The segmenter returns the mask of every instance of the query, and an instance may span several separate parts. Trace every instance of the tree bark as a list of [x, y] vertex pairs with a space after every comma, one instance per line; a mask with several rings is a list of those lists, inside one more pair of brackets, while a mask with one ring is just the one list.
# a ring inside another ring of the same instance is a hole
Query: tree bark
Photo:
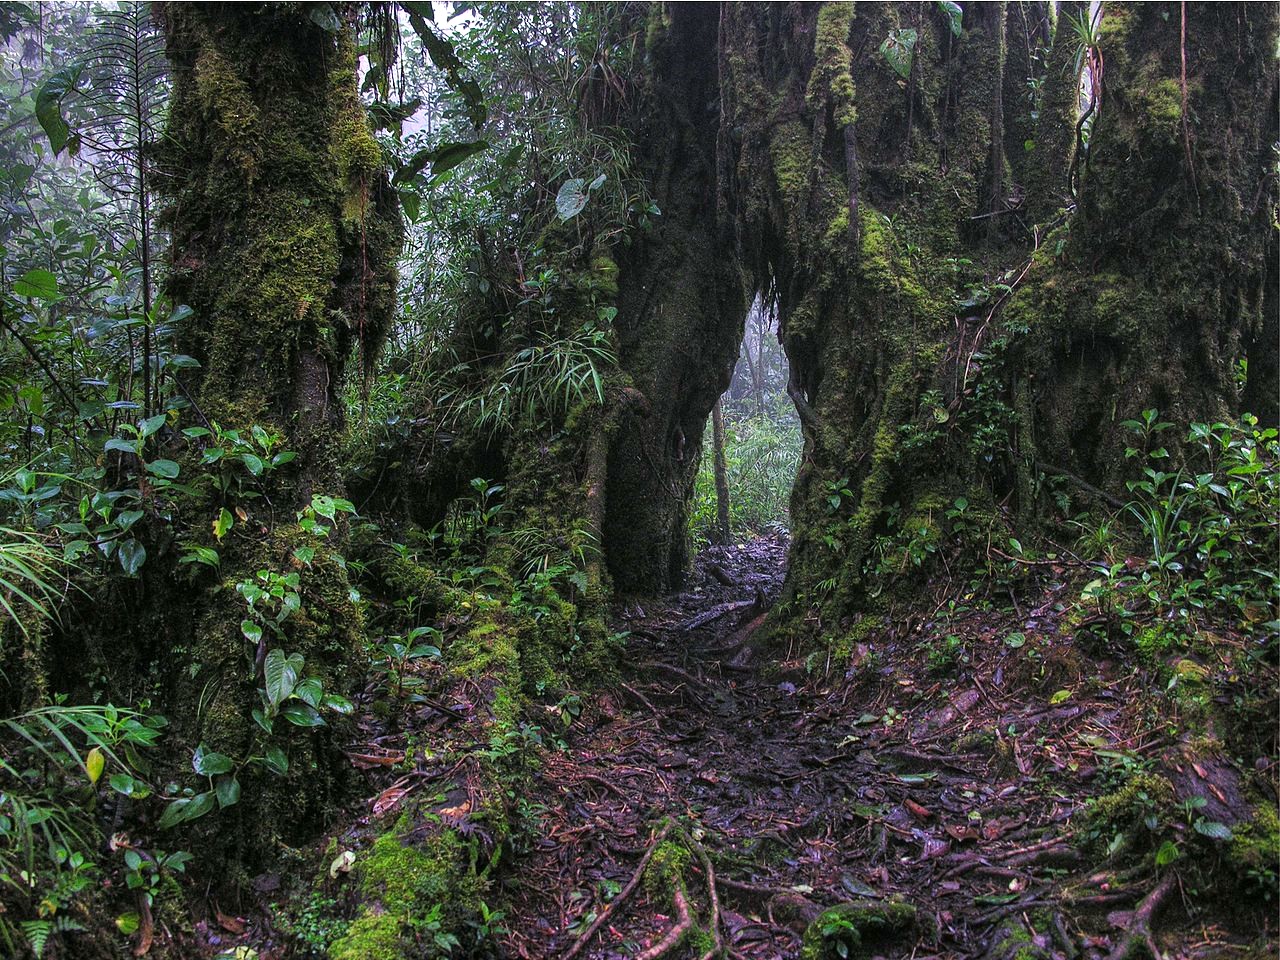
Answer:
[[717, 542], [722, 545], [728, 544], [731, 538], [730, 519], [730, 493], [727, 472], [723, 410], [723, 398], [716, 401], [712, 411], [713, 437], [713, 467], [716, 496], [716, 534]]
[[[217, 577], [185, 595], [161, 594], [154, 602], [188, 605], [189, 635], [170, 674], [170, 714], [178, 741], [192, 748], [199, 742], [240, 762], [264, 746], [250, 712], [258, 703], [266, 645], [305, 656], [305, 671], [340, 693], [365, 638], [347, 578], [340, 522], [322, 542], [305, 533], [294, 520], [315, 494], [342, 494], [337, 449], [343, 418], [339, 395], [353, 349], [371, 361], [393, 312], [401, 220], [357, 91], [354, 6], [336, 6], [343, 26], [330, 32], [288, 5], [166, 4], [159, 6], [173, 73], [172, 107], [156, 173], [172, 238], [168, 295], [195, 312], [179, 336], [182, 348], [201, 363], [184, 387], [212, 425], [238, 432], [258, 461], [230, 461], [234, 482], [225, 491], [205, 484], [205, 499], [193, 506], [194, 538], [222, 554]], [[198, 826], [210, 834], [210, 863], [251, 864], [266, 856], [280, 837], [295, 843], [319, 826], [343, 762], [324, 730], [270, 735], [290, 755], [289, 774], [278, 776], [251, 762], [241, 770], [242, 801]], [[259, 571], [298, 575], [302, 607], [284, 623], [284, 633], [252, 644], [241, 635], [240, 622], [251, 614], [236, 584], [255, 581]], [[224, 509], [235, 525], [215, 538], [209, 525]], [[280, 438], [271, 450], [251, 446], [258, 429]], [[297, 457], [272, 469], [273, 455], [288, 450]], [[297, 559], [300, 545], [315, 551], [309, 562]]]

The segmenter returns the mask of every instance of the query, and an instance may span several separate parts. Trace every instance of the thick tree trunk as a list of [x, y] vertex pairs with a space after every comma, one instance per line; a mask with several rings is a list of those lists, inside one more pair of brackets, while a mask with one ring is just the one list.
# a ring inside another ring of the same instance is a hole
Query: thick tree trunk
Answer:
[[[268, 737], [290, 759], [288, 774], [271, 773], [249, 757], [264, 748], [263, 734], [249, 715], [258, 702], [267, 647], [304, 655], [305, 673], [340, 691], [363, 642], [360, 616], [347, 580], [339, 523], [327, 539], [316, 539], [295, 523], [295, 512], [311, 504], [313, 495], [341, 493], [336, 451], [343, 420], [339, 398], [348, 358], [357, 346], [369, 362], [393, 315], [400, 218], [357, 92], [354, 7], [335, 7], [348, 22], [330, 32], [290, 5], [164, 4], [161, 9], [173, 73], [172, 109], [158, 169], [173, 240], [168, 295], [195, 311], [179, 339], [201, 366], [184, 384], [201, 420], [213, 427], [238, 432], [258, 461], [229, 459], [233, 482], [225, 489], [209, 487], [196, 537], [222, 553], [217, 577], [189, 598], [163, 597], [162, 602], [189, 602], [191, 635], [170, 675], [174, 732], [191, 747], [201, 742], [241, 763], [242, 801], [219, 818], [215, 832], [229, 861], [252, 861], [267, 855], [277, 838], [297, 841], [318, 825], [338, 769], [336, 747], [323, 732], [279, 730]], [[301, 607], [284, 622], [281, 635], [266, 633], [256, 646], [240, 629], [252, 614], [236, 585], [259, 583], [260, 572], [298, 576]], [[259, 428], [280, 438], [271, 452], [251, 445]], [[209, 522], [220, 515], [235, 518], [231, 530], [211, 535]], [[288, 450], [296, 459], [272, 469], [273, 455]]]
[[[645, 130], [668, 131], [654, 157], [677, 157], [701, 189], [670, 190], [671, 174], [654, 161], [667, 228], [706, 230], [708, 189], [718, 193], [719, 230], [734, 236], [732, 256], [757, 290], [775, 292], [794, 398], [806, 433], [806, 457], [793, 494], [792, 599], [839, 571], [834, 609], [862, 602], [867, 577], [896, 564], [894, 544], [907, 526], [935, 545], [945, 533], [944, 511], [960, 496], [989, 516], [1009, 509], [1025, 522], [1036, 521], [1039, 464], [1054, 464], [1113, 494], [1123, 495], [1120, 420], [1153, 405], [1175, 420], [1221, 416], [1239, 407], [1231, 372], [1238, 357], [1252, 361], [1246, 397], [1272, 416], [1276, 353], [1267, 333], [1268, 217], [1276, 190], [1265, 153], [1275, 138], [1275, 78], [1268, 52], [1275, 36], [1275, 9], [1249, 4], [1187, 4], [1186, 99], [1182, 96], [1180, 6], [1105, 4], [1102, 17], [1103, 94], [1070, 231], [1058, 228], [1075, 144], [1078, 42], [1065, 19], [1089, 6], [1063, 3], [1054, 30], [1046, 7], [1025, 3], [966, 5], [958, 35], [944, 10], [910, 4], [723, 5], [712, 37], [709, 14], [677, 5], [654, 7], [659, 47], [652, 71], [666, 94], [648, 103]], [[661, 469], [623, 480], [619, 453], [635, 443], [621, 438], [611, 461], [610, 486], [657, 492], [617, 499], [630, 504], [624, 522], [605, 531], [611, 567], [621, 585], [670, 585], [684, 555], [673, 544], [683, 486]], [[682, 307], [680, 317], [703, 316], [673, 337], [655, 309], [631, 314], [645, 363], [624, 363], [641, 375], [672, 362], [678, 372], [659, 389], [663, 405], [704, 416], [724, 364], [687, 354], [689, 342], [730, 343], [723, 311]], [[666, 307], [716, 282], [700, 260], [660, 255], [676, 245], [668, 235], [647, 246], [650, 269], [631, 273], [647, 298]], [[662, 529], [662, 541], [643, 536], [639, 553], [664, 558], [665, 577], [626, 544], [624, 531]], [[881, 48], [887, 38], [912, 38], [910, 63], [893, 63]], [[663, 417], [653, 440], [674, 436], [695, 439]], [[691, 103], [720, 114], [714, 128], [688, 112]], [[852, 490], [832, 514], [832, 485]]]
[[717, 7], [709, 3], [652, 7], [648, 54], [655, 66], [634, 141], [662, 215], [651, 230], [618, 256], [620, 269], [617, 325], [623, 369], [645, 403], [628, 402], [610, 448], [605, 538], [609, 570], [617, 587], [626, 592], [657, 593], [678, 585], [688, 562], [688, 506], [696, 477], [705, 426], [713, 405], [729, 384], [742, 337], [749, 300], [731, 242], [717, 219], [716, 163], [718, 86], [716, 69]]

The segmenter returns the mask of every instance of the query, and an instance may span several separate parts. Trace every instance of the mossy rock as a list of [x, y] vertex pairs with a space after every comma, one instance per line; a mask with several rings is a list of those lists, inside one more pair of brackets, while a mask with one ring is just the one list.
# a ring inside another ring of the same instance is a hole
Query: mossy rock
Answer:
[[991, 939], [985, 956], [986, 960], [1048, 960], [1053, 955], [1050, 938], [1027, 929], [1021, 921], [1015, 918], [1011, 918], [997, 927]]
[[835, 960], [842, 957], [857, 960], [883, 951], [886, 946], [919, 932], [921, 925], [916, 906], [895, 900], [880, 901], [863, 899], [842, 903], [825, 910], [809, 924], [804, 936], [802, 954], [803, 960]]

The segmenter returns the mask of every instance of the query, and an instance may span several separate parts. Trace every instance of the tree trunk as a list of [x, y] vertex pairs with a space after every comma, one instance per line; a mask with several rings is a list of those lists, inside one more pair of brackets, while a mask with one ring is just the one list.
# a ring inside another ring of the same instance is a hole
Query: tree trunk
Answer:
[[696, 478], [705, 427], [713, 405], [729, 384], [740, 347], [749, 300], [732, 241], [717, 219], [716, 150], [718, 136], [716, 44], [719, 10], [710, 3], [651, 7], [647, 52], [654, 65], [642, 111], [633, 133], [637, 155], [662, 214], [652, 228], [619, 253], [618, 333], [623, 370], [645, 402], [628, 403], [610, 447], [605, 538], [608, 567], [615, 584], [624, 592], [659, 593], [679, 585], [688, 562], [688, 508]]
[[[1267, 177], [1266, 145], [1275, 140], [1275, 79], [1266, 51], [1275, 34], [1275, 9], [1249, 4], [1187, 4], [1187, 103], [1181, 96], [1179, 10], [1162, 5], [1105, 4], [1101, 27], [1105, 71], [1103, 99], [1070, 229], [1045, 235], [1066, 199], [1066, 172], [1072, 161], [1078, 77], [1073, 69], [1077, 42], [1064, 17], [1088, 5], [1064, 4], [1051, 39], [1044, 9], [1033, 3], [966, 5], [958, 35], [944, 10], [901, 4], [722, 5], [713, 36], [709, 13], [679, 6], [654, 8], [652, 78], [661, 95], [647, 102], [641, 129], [665, 131], [650, 159], [668, 228], [705, 224], [707, 190], [715, 188], [718, 231], [734, 237], [726, 274], [736, 265], [749, 277], [747, 289], [776, 292], [781, 338], [790, 363], [789, 389], [805, 426], [806, 456], [793, 495], [793, 539], [788, 595], [802, 598], [838, 570], [833, 609], [849, 610], [866, 599], [867, 578], [888, 563], [905, 524], [933, 543], [945, 536], [945, 511], [958, 497], [993, 515], [1005, 507], [1034, 524], [1043, 506], [1037, 495], [1039, 463], [1057, 464], [1111, 496], [1124, 494], [1121, 420], [1156, 405], [1176, 421], [1225, 415], [1239, 407], [1231, 376], [1235, 359], [1248, 355], [1252, 365], [1246, 396], [1273, 410], [1275, 344], [1268, 342], [1268, 252], [1275, 253], [1265, 224], [1275, 180]], [[645, 245], [651, 267], [631, 274], [655, 308], [633, 316], [644, 364], [623, 365], [645, 377], [673, 362], [677, 371], [657, 393], [696, 416], [709, 409], [721, 367], [708, 356], [688, 357], [688, 343], [730, 343], [721, 306], [676, 308], [682, 318], [703, 314], [694, 335], [687, 324], [673, 337], [670, 291], [707, 291], [715, 275], [690, 257], [668, 255], [682, 246], [678, 230]], [[621, 585], [636, 583], [636, 569], [653, 570], [626, 544], [623, 530], [646, 530], [659, 517], [669, 539], [687, 486], [667, 484], [668, 503], [645, 518], [654, 497], [623, 494], [610, 503], [629, 503], [626, 521], [605, 531], [611, 569]], [[909, 87], [880, 48], [885, 38], [915, 32]], [[677, 157], [700, 189], [678, 192], [662, 159]], [[618, 472], [620, 452], [634, 442], [622, 434], [612, 456], [610, 484], [641, 490]], [[670, 559], [670, 575], [638, 578], [648, 587], [670, 585], [680, 553], [640, 548]], [[1038, 97], [1027, 96], [1027, 72], [1047, 57]], [[686, 112], [690, 103], [718, 111], [718, 124]], [[833, 516], [829, 490], [848, 484]]]
[[730, 495], [727, 472], [725, 444], [725, 435], [722, 399], [717, 399], [712, 411], [713, 437], [713, 467], [716, 496], [716, 542], [722, 545], [729, 544], [731, 539], [730, 516]]
[[[401, 223], [357, 90], [354, 6], [336, 6], [344, 24], [327, 31], [299, 8], [226, 3], [160, 6], [173, 73], [172, 107], [157, 172], [173, 240], [167, 294], [195, 311], [179, 339], [200, 365], [183, 387], [210, 428], [237, 431], [240, 440], [205, 438], [211, 449], [226, 448], [227, 488], [209, 487], [195, 517], [196, 541], [218, 549], [222, 560], [214, 582], [201, 583], [190, 597], [163, 596], [163, 603], [190, 602], [190, 636], [171, 672], [174, 731], [189, 746], [201, 743], [240, 762], [260, 753], [268, 742], [286, 751], [289, 772], [281, 776], [250, 760], [241, 773], [243, 800], [217, 818], [215, 843], [231, 862], [254, 862], [280, 838], [296, 843], [318, 826], [342, 763], [326, 731], [280, 731], [265, 737], [249, 715], [258, 701], [268, 646], [305, 657], [304, 675], [316, 676], [332, 692], [341, 692], [364, 641], [360, 614], [347, 579], [340, 522], [321, 540], [294, 522], [317, 494], [341, 494], [337, 446], [343, 422], [339, 393], [355, 347], [369, 364], [393, 314]], [[255, 614], [236, 585], [259, 583], [260, 572], [299, 577], [300, 609], [255, 644], [239, 626]], [[220, 516], [234, 520], [231, 529], [212, 534], [210, 524]]]

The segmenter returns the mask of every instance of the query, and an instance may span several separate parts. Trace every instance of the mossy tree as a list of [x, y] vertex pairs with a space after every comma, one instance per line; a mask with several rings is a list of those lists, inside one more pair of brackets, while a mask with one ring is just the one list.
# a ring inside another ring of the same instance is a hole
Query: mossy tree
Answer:
[[[808, 447], [794, 495], [791, 593], [841, 612], [865, 601], [865, 575], [893, 515], [927, 539], [941, 537], [945, 510], [959, 496], [992, 516], [1003, 504], [1018, 523], [1037, 524], [1046, 474], [1065, 473], [1122, 494], [1122, 420], [1154, 405], [1174, 419], [1220, 416], [1241, 408], [1231, 367], [1246, 355], [1252, 362], [1248, 403], [1273, 418], [1274, 354], [1265, 331], [1268, 218], [1275, 202], [1267, 152], [1274, 137], [1275, 78], [1267, 53], [1276, 33], [1274, 11], [1247, 5], [1186, 5], [1165, 5], [1104, 4], [1097, 42], [1105, 67], [1087, 154], [1077, 148], [1078, 98], [1088, 43], [1070, 24], [1086, 7], [1015, 3], [972, 5], [957, 22], [939, 4], [728, 5], [704, 13], [656, 7], [650, 37], [653, 83], [685, 84], [687, 94], [657, 98], [639, 129], [701, 131], [700, 149], [649, 134], [663, 158], [678, 157], [698, 189], [665, 195], [665, 230], [705, 230], [721, 276], [703, 269], [697, 257], [673, 258], [660, 267], [624, 263], [622, 282], [694, 324], [704, 346], [697, 377], [688, 376], [686, 328], [675, 347], [663, 331], [683, 321], [655, 312], [636, 328], [651, 357], [623, 366], [682, 370], [666, 406], [706, 416], [697, 383], [716, 385], [722, 368], [708, 351], [735, 346], [733, 322], [721, 320], [737, 267], [751, 286], [775, 296]], [[628, 475], [617, 451], [637, 443], [629, 437], [615, 446], [609, 487], [628, 502], [614, 531], [658, 528], [681, 492], [668, 461], [648, 482]], [[607, 538], [611, 567], [624, 586], [663, 587], [678, 576], [680, 553], [646, 546], [643, 559], [618, 534]], [[718, 198], [714, 236], [705, 192], [714, 185]], [[1078, 209], [1067, 180], [1079, 168]], [[676, 304], [673, 291], [700, 291]]]
[[[296, 455], [276, 470], [257, 469], [261, 497], [243, 500], [211, 487], [200, 489], [200, 501], [212, 518], [228, 507], [237, 512], [236, 529], [219, 531], [220, 566], [190, 601], [190, 636], [180, 645], [185, 661], [168, 672], [177, 732], [190, 746], [200, 743], [237, 760], [251, 755], [256, 729], [249, 712], [259, 701], [265, 639], [255, 648], [239, 627], [247, 609], [236, 585], [264, 571], [299, 575], [301, 606], [274, 644], [304, 655], [308, 670], [336, 689], [362, 650], [361, 622], [342, 559], [339, 530], [325, 541], [311, 542], [294, 518], [315, 496], [341, 494], [336, 450], [343, 424], [338, 394], [354, 351], [370, 364], [392, 317], [401, 226], [397, 202], [386, 182], [381, 148], [372, 134], [356, 86], [355, 5], [323, 5], [334, 17], [315, 16], [303, 5], [164, 4], [160, 7], [173, 74], [172, 107], [159, 165], [172, 237], [169, 295], [195, 311], [179, 338], [200, 364], [183, 386], [203, 422], [248, 435], [258, 428], [281, 437], [278, 448]], [[243, 770], [244, 788], [236, 825], [216, 824], [230, 859], [251, 861], [268, 853], [273, 841], [297, 839], [317, 823], [339, 766], [325, 735], [308, 733], [291, 737], [288, 775], [270, 774], [253, 764]], [[309, 562], [294, 552], [300, 545], [315, 550]], [[159, 603], [185, 602], [169, 594]]]

